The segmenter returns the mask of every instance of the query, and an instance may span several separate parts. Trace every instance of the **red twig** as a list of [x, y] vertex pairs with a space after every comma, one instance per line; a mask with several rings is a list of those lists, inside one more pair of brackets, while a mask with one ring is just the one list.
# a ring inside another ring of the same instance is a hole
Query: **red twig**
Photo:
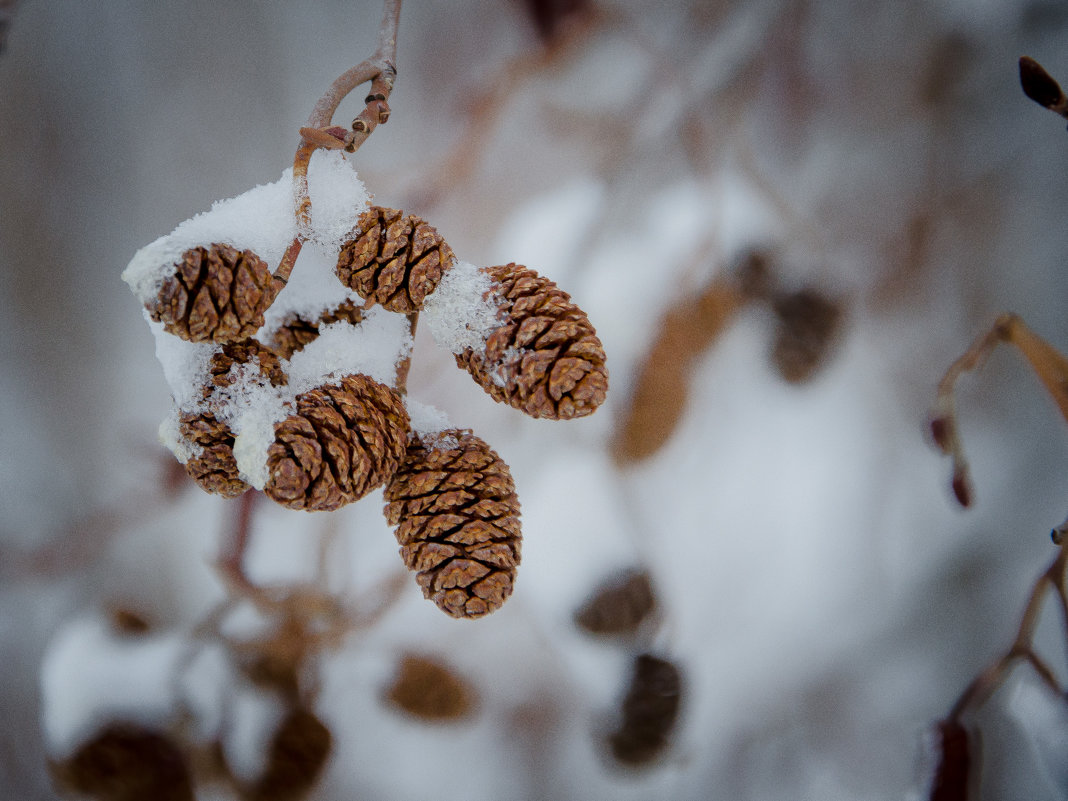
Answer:
[[310, 225], [311, 203], [308, 189], [307, 170], [313, 152], [320, 147], [337, 148], [331, 140], [337, 138], [331, 126], [332, 118], [342, 100], [358, 86], [371, 81], [370, 93], [365, 100], [365, 107], [353, 121], [351, 130], [340, 140], [342, 148], [351, 153], [358, 149], [378, 125], [387, 122], [390, 113], [388, 101], [396, 75], [396, 39], [402, 0], [385, 0], [382, 21], [379, 28], [375, 53], [338, 77], [314, 106], [306, 127], [301, 129], [301, 142], [295, 153], [293, 167], [298, 233], [273, 277], [283, 285], [288, 279]]

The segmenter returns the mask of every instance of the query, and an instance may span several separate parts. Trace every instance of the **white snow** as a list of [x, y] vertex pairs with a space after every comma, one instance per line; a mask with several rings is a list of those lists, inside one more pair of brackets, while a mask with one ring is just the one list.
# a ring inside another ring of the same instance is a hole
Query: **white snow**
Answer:
[[369, 206], [369, 196], [362, 182], [342, 152], [318, 150], [312, 156], [308, 171], [309, 194], [312, 203], [311, 212], [310, 239], [326, 251], [336, 253], [352, 231], [356, 220]]
[[291, 357], [286, 366], [291, 389], [299, 393], [352, 374], [361, 373], [387, 385], [394, 383], [397, 364], [410, 353], [412, 342], [405, 316], [376, 307], [368, 311], [361, 323], [355, 326], [342, 322], [321, 326], [319, 337]]
[[59, 757], [73, 750], [100, 725], [115, 720], [158, 726], [173, 713], [176, 696], [175, 677], [184, 644], [181, 637], [171, 634], [124, 637], [114, 634], [105, 620], [94, 616], [71, 620], [57, 632], [50, 644], [41, 667], [42, 718], [44, 734], [50, 753]]
[[421, 318], [439, 346], [458, 354], [469, 348], [477, 351], [484, 348], [486, 339], [500, 324], [498, 317], [499, 303], [494, 291], [494, 285], [489, 276], [470, 262], [458, 261], [445, 274], [432, 295], [426, 300]]
[[453, 429], [445, 412], [431, 405], [420, 402], [408, 396], [405, 401], [411, 424], [411, 430], [418, 435], [423, 444], [427, 447], [445, 449], [455, 447], [458, 441], [455, 435], [447, 432]]
[[183, 252], [193, 247], [215, 244], [228, 244], [240, 250], [250, 249], [270, 265], [277, 265], [296, 231], [290, 187], [292, 182], [290, 170], [274, 183], [259, 186], [232, 199], [217, 201], [210, 209], [182, 223], [169, 234], [154, 241], [137, 252], [122, 275], [142, 304], [154, 300], [162, 284], [172, 273], [172, 267], [180, 258]]

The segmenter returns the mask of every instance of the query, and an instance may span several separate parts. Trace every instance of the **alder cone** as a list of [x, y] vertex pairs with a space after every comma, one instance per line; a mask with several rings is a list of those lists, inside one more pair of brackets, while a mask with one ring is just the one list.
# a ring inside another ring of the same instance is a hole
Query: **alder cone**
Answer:
[[401, 660], [392, 684], [385, 693], [385, 698], [390, 704], [419, 719], [434, 722], [457, 720], [468, 715], [474, 706], [476, 693], [469, 683], [447, 666], [437, 660], [407, 653]]
[[825, 362], [841, 327], [842, 310], [837, 303], [814, 290], [806, 289], [776, 298], [771, 306], [779, 320], [772, 350], [772, 360], [782, 377], [789, 383], [799, 384], [809, 380]]
[[336, 271], [341, 281], [372, 305], [376, 303], [394, 312], [409, 313], [422, 309], [424, 300], [435, 290], [444, 273], [455, 260], [452, 250], [434, 228], [420, 218], [394, 209], [375, 206], [361, 215], [357, 222], [354, 237], [344, 244], [339, 254]]
[[269, 478], [264, 488], [264, 493], [286, 508], [310, 511], [331, 511], [357, 500], [382, 485], [393, 475], [405, 454], [408, 437], [409, 419], [401, 398], [393, 389], [362, 374], [356, 374], [298, 395], [296, 399], [296, 412], [275, 426], [275, 441], [269, 446], [267, 460]]
[[658, 757], [668, 745], [678, 717], [681, 695], [681, 678], [678, 668], [668, 661], [644, 652], [635, 658], [630, 684], [622, 704], [622, 721], [618, 730], [610, 736], [609, 743], [614, 757], [621, 763], [635, 767], [648, 763]]
[[235, 439], [229, 427], [210, 413], [183, 413], [179, 418], [179, 431], [181, 436], [201, 448], [201, 452], [187, 461], [184, 466], [187, 473], [203, 490], [229, 498], [237, 497], [249, 489], [250, 485], [241, 479], [233, 450]]
[[297, 801], [307, 796], [319, 778], [332, 749], [332, 734], [323, 722], [308, 709], [298, 708], [291, 711], [285, 716], [273, 737], [267, 754], [264, 772], [251, 788], [241, 794], [248, 801]]
[[576, 624], [591, 634], [621, 636], [634, 634], [642, 623], [655, 609], [656, 601], [650, 576], [646, 571], [629, 570], [602, 584], [574, 615]]
[[322, 314], [316, 321], [310, 321], [298, 315], [289, 315], [272, 335], [271, 348], [281, 359], [289, 359], [295, 353], [301, 350], [318, 337], [320, 326], [340, 322], [345, 322], [355, 326], [363, 320], [363, 313], [352, 301], [346, 301], [335, 308]]
[[264, 324], [264, 313], [274, 300], [276, 294], [269, 266], [251, 250], [240, 251], [230, 245], [215, 243], [206, 248], [198, 246], [185, 251], [174, 267], [176, 272], [164, 282], [155, 301], [147, 306], [152, 320], [163, 323], [165, 331], [189, 341], [226, 343], [248, 338]]
[[215, 390], [220, 389], [225, 390], [234, 384], [238, 378], [233, 373], [235, 367], [240, 367], [255, 360], [258, 364], [259, 376], [274, 386], [285, 386], [289, 381], [283, 370], [278, 356], [270, 349], [253, 338], [237, 342], [225, 344], [220, 351], [211, 357], [208, 367], [210, 385], [204, 388], [205, 399]]
[[195, 801], [192, 782], [185, 758], [174, 742], [163, 733], [134, 724], [111, 723], [78, 749], [69, 759], [52, 767], [58, 781], [68, 789], [101, 801]]
[[566, 419], [588, 415], [596, 410], [604, 400], [609, 385], [603, 347], [585, 312], [571, 302], [570, 296], [550, 280], [523, 265], [510, 264], [483, 269], [493, 281], [503, 324], [491, 333], [481, 351], [467, 349], [456, 355], [457, 363], [468, 371], [480, 386], [498, 402], [503, 402], [535, 418]]
[[427, 446], [418, 436], [409, 441], [406, 458], [385, 489], [385, 514], [390, 525], [397, 526], [396, 533], [404, 565], [417, 573], [416, 579], [425, 596], [435, 602], [445, 613], [457, 618], [477, 618], [500, 608], [511, 594], [520, 560], [521, 540], [518, 499], [508, 467], [488, 445], [469, 430], [454, 430], [445, 432], [435, 445]]
[[181, 436], [201, 449], [199, 454], [190, 458], [184, 465], [187, 474], [205, 491], [228, 498], [237, 497], [249, 489], [249, 485], [241, 479], [233, 450], [235, 438], [230, 428], [210, 411], [212, 395], [217, 391], [225, 391], [238, 380], [233, 370], [256, 360], [260, 377], [275, 386], [286, 385], [287, 378], [276, 355], [254, 338], [224, 345], [220, 351], [212, 356], [208, 366], [209, 379], [202, 389], [202, 396], [207, 403], [209, 411], [183, 413], [179, 418], [179, 432]]

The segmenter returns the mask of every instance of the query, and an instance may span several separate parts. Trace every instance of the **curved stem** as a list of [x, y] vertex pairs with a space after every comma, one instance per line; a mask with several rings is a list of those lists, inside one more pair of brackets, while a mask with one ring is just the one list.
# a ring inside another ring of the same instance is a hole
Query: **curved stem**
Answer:
[[983, 670], [967, 687], [951, 708], [946, 720], [957, 720], [967, 710], [985, 702], [1004, 681], [1015, 662], [1022, 659], [1031, 664], [1040, 678], [1057, 694], [1061, 694], [1063, 690], [1053, 672], [1034, 650], [1033, 641], [1046, 591], [1051, 588], [1063, 597], [1068, 550], [1062, 544], [1056, 558], [1034, 584], [1013, 642], [1007, 651]]
[[[372, 56], [338, 76], [313, 108], [308, 121], [307, 129], [319, 130], [329, 127], [339, 105], [358, 85], [371, 81], [371, 92], [365, 100], [365, 108], [353, 122], [353, 131], [345, 136], [343, 147], [348, 152], [353, 152], [360, 147], [377, 125], [387, 122], [390, 113], [388, 101], [396, 75], [396, 46], [401, 0], [384, 0], [383, 17], [378, 31], [376, 51]], [[310, 226], [311, 202], [308, 189], [307, 172], [311, 157], [316, 149], [323, 146], [323, 139], [312, 134], [310, 140], [303, 137], [295, 153], [293, 164], [293, 176], [298, 228], [297, 235], [274, 275], [275, 282], [286, 284]]]
[[[396, 390], [402, 395], [406, 395], [407, 389], [407, 380], [411, 363], [411, 350], [408, 355], [398, 363], [396, 372], [395, 385]], [[407, 315], [409, 335], [412, 341], [411, 348], [414, 349], [414, 342], [419, 316], [419, 312], [413, 312]]]
[[257, 589], [245, 571], [244, 560], [251, 535], [251, 525], [253, 509], [258, 493], [253, 490], [248, 490], [234, 502], [235, 512], [232, 527], [229, 532], [225, 550], [219, 557], [218, 568], [231, 584], [245, 593], [253, 592]]

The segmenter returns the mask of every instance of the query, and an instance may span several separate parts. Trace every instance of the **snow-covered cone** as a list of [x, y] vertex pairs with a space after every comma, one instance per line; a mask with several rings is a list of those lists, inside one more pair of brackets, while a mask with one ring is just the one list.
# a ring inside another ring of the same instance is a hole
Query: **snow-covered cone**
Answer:
[[521, 536], [518, 499], [508, 465], [482, 440], [468, 430], [448, 430], [427, 442], [415, 434], [410, 441], [404, 461], [385, 489], [387, 522], [395, 526], [403, 562], [413, 571], [424, 594], [449, 615], [459, 618], [477, 618], [501, 607], [512, 592], [520, 557]]
[[497, 401], [506, 403], [536, 418], [567, 419], [592, 414], [603, 401], [607, 392], [608, 378], [603, 347], [585, 312], [572, 302], [570, 296], [549, 279], [524, 266], [511, 264], [483, 269], [492, 281], [492, 295], [497, 298], [499, 326], [490, 332], [482, 349], [467, 348], [456, 354], [457, 363], [468, 371], [480, 386]]
[[254, 338], [226, 345], [210, 359], [208, 368], [209, 380], [202, 390], [204, 405], [197, 411], [184, 411], [179, 416], [179, 435], [193, 446], [194, 454], [185, 463], [185, 470], [203, 490], [229, 498], [237, 497], [249, 489], [249, 485], [241, 478], [233, 449], [235, 438], [229, 426], [217, 417], [222, 394], [237, 382], [238, 373], [247, 365], [257, 364], [256, 371], [261, 379], [276, 387], [286, 385], [287, 379], [277, 356]]
[[393, 475], [404, 456], [408, 439], [409, 419], [400, 396], [391, 388], [361, 374], [346, 376], [338, 383], [324, 385], [296, 396], [296, 412], [274, 426], [274, 440], [267, 452], [268, 479], [264, 488], [264, 493], [286, 508], [310, 511], [331, 511], [357, 500], [385, 483]]
[[155, 299], [145, 305], [152, 319], [163, 324], [166, 331], [193, 342], [231, 343], [251, 336], [264, 324], [264, 313], [273, 301], [277, 293], [269, 266], [252, 250], [239, 250], [227, 244], [214, 243], [206, 247], [193, 247], [183, 252], [170, 277], [165, 279]]
[[297, 314], [288, 315], [277, 330], [273, 332], [270, 342], [272, 350], [281, 358], [288, 359], [316, 339], [319, 335], [319, 326], [342, 322], [346, 322], [355, 325], [363, 320], [363, 312], [351, 301], [346, 301], [337, 307], [322, 314], [315, 320], [309, 320]]
[[159, 801], [194, 801], [192, 778], [185, 756], [174, 741], [162, 732], [135, 724], [115, 722], [106, 726], [85, 743], [68, 759], [52, 765], [53, 774], [61, 788], [82, 796], [113, 801], [134, 801], [138, 799], [155, 799]]
[[244, 790], [242, 797], [251, 801], [293, 801], [306, 797], [318, 780], [329, 757], [333, 746], [333, 737], [329, 729], [313, 712], [299, 707], [286, 714], [273, 736], [267, 753], [264, 771], [256, 782]]
[[341, 281], [372, 305], [377, 303], [394, 312], [409, 313], [422, 310], [424, 299], [435, 290], [444, 273], [455, 260], [452, 250], [435, 229], [420, 218], [394, 209], [375, 206], [361, 215], [351, 238], [344, 243], [339, 254], [336, 271]]
[[235, 438], [229, 427], [210, 413], [182, 413], [179, 417], [179, 434], [188, 442], [200, 450], [184, 464], [187, 474], [205, 491], [228, 498], [237, 497], [249, 489], [249, 485], [241, 477], [233, 451]]

